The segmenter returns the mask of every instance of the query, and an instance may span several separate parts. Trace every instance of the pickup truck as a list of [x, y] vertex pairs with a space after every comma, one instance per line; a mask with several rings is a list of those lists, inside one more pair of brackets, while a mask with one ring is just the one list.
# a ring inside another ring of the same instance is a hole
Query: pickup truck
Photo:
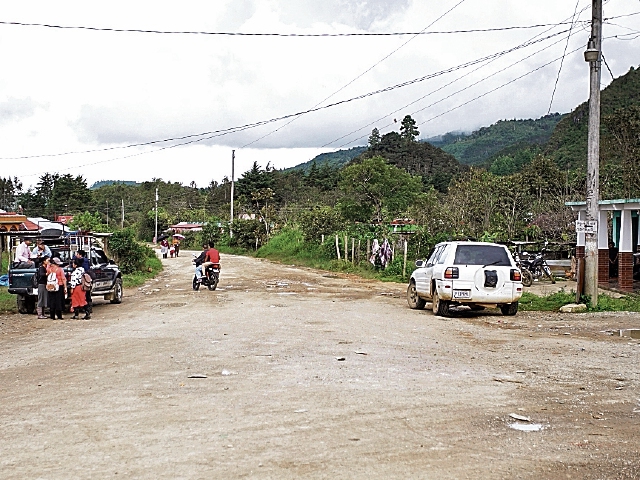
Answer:
[[[84, 248], [89, 254], [91, 269], [95, 275], [92, 291], [92, 296], [101, 296], [112, 303], [117, 304], [121, 303], [123, 298], [122, 275], [118, 267], [113, 260], [108, 259], [103, 250], [94, 246]], [[36, 268], [14, 268], [11, 264], [8, 272], [9, 280], [8, 294], [16, 294], [18, 313], [29, 314], [34, 313], [37, 301]], [[75, 252], [72, 245], [67, 242], [62, 243], [59, 241], [45, 240], [53, 255], [59, 257], [62, 261], [68, 281], [71, 273], [70, 262]]]

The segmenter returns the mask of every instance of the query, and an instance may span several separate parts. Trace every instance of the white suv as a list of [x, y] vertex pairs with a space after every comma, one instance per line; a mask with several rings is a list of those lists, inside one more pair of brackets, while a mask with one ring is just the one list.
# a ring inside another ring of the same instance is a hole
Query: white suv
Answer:
[[424, 309], [427, 300], [432, 302], [434, 315], [448, 316], [450, 306], [459, 305], [466, 305], [474, 309], [499, 307], [504, 315], [516, 315], [518, 308], [518, 302], [523, 292], [521, 274], [507, 248], [499, 244], [479, 242], [444, 242], [436, 245], [432, 253], [427, 261], [420, 260], [416, 261], [416, 270], [412, 273], [407, 292], [407, 298], [410, 309]]

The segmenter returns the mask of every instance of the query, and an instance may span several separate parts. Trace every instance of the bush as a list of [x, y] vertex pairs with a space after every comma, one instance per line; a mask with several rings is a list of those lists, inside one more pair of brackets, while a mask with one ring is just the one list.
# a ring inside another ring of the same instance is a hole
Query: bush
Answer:
[[134, 230], [130, 228], [126, 228], [118, 231], [113, 234], [109, 241], [109, 247], [110, 251], [114, 256], [119, 265], [121, 271], [125, 274], [131, 274], [144, 268], [147, 258], [151, 258], [156, 256], [154, 251], [147, 246], [140, 243], [135, 240], [135, 234]]
[[301, 212], [298, 220], [303, 234], [306, 241], [320, 243], [322, 235], [328, 236], [342, 228], [343, 221], [339, 213], [336, 209], [326, 206], [313, 208], [313, 209]]

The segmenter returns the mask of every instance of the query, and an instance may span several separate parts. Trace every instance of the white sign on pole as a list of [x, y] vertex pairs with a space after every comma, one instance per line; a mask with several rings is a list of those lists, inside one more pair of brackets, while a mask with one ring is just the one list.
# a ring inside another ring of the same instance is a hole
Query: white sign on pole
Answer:
[[597, 221], [593, 220], [594, 221], [586, 221], [576, 220], [575, 225], [576, 233], [589, 234], [596, 234], [598, 229], [597, 228]]

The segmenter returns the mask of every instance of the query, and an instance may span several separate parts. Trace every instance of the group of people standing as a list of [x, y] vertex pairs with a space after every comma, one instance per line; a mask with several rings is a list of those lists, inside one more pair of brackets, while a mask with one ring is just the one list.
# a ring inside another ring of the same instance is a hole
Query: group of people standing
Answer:
[[171, 258], [179, 256], [180, 246], [180, 241], [175, 241], [170, 245], [166, 239], [165, 239], [160, 242], [160, 249], [162, 256], [162, 258], [167, 259], [169, 254]]
[[[93, 273], [90, 267], [90, 263], [84, 250], [77, 250], [74, 257], [70, 263], [73, 269], [68, 283], [62, 261], [58, 256], [53, 256], [48, 246], [40, 238], [37, 242], [36, 248], [30, 249], [31, 240], [26, 238], [17, 246], [14, 268], [36, 268], [35, 278], [37, 283], [38, 297], [36, 308], [38, 319], [46, 319], [45, 310], [49, 308], [49, 319], [63, 319], [63, 313], [67, 296], [70, 292], [71, 302], [71, 310], [74, 314], [73, 318], [79, 318], [80, 311], [85, 314], [83, 319], [90, 319], [92, 311], [91, 285], [93, 280]], [[89, 278], [84, 277], [86, 273]]]

